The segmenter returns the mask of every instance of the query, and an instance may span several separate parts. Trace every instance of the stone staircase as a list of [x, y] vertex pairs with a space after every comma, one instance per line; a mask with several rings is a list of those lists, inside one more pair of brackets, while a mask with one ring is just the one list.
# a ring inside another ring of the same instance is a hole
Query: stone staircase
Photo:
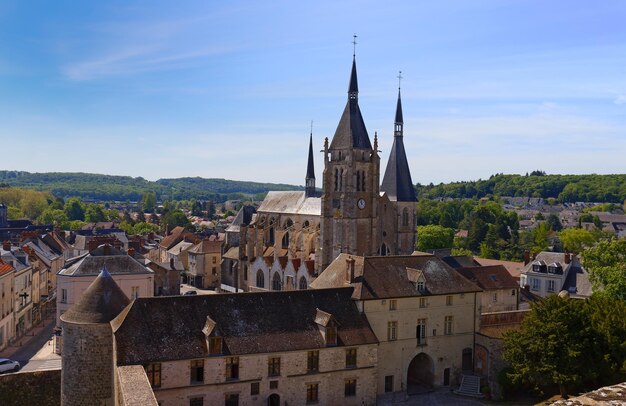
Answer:
[[480, 391], [480, 377], [471, 375], [462, 375], [461, 385], [460, 385], [459, 389], [454, 391], [454, 393], [459, 395], [468, 396], [479, 398], [483, 398], [483, 394]]

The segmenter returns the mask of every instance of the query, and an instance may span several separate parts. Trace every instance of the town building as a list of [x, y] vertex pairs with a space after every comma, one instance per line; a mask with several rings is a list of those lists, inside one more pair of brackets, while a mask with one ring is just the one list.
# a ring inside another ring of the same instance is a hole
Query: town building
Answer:
[[553, 294], [557, 294], [564, 290], [568, 292], [570, 297], [583, 298], [587, 298], [591, 296], [592, 290], [588, 272], [582, 267], [577, 256], [571, 253], [543, 252], [539, 252], [533, 260], [528, 262], [521, 273], [520, 280], [520, 285], [523, 289], [527, 284], [531, 292], [541, 297], [545, 297]]
[[448, 386], [460, 382], [460, 375], [473, 369], [474, 334], [479, 325], [481, 294], [480, 288], [460, 275], [438, 258], [429, 254], [408, 256], [366, 257], [340, 254], [310, 286], [315, 289], [351, 286], [355, 289], [352, 297], [360, 310], [367, 318], [379, 341], [376, 393], [398, 392], [407, 393], [435, 386]]
[[219, 289], [221, 285], [221, 268], [223, 239], [218, 235], [213, 235], [208, 238], [203, 239], [199, 243], [194, 245], [187, 251], [188, 265], [187, 277], [190, 284], [201, 289]]
[[4, 349], [10, 342], [13, 338], [15, 333], [14, 320], [13, 314], [14, 308], [13, 290], [14, 282], [15, 270], [11, 264], [0, 259], [0, 350]]

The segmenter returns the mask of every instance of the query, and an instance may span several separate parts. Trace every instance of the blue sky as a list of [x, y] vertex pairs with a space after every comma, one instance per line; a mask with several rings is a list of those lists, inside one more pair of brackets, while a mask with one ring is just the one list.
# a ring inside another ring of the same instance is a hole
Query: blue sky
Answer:
[[[357, 57], [361, 109], [371, 138], [378, 131], [383, 169], [391, 146], [398, 71], [403, 71], [402, 91], [407, 153], [414, 181], [423, 183], [483, 179], [494, 173], [525, 173], [539, 168], [550, 173], [625, 173], [626, 138], [626, 1], [408, 1], [308, 2], [128, 1], [86, 2], [4, 1], [0, 5], [0, 168], [35, 172], [76, 171], [157, 178], [195, 176], [303, 184], [311, 119], [316, 150], [321, 149], [324, 137], [332, 137], [345, 103], [352, 53], [352, 34], [358, 34]], [[316, 154], [316, 167], [319, 187], [322, 157]]]

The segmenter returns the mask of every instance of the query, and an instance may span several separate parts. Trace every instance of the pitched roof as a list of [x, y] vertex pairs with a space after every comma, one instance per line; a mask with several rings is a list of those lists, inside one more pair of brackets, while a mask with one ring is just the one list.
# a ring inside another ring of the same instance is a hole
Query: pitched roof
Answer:
[[9, 263], [5, 262], [0, 258], [0, 276], [2, 276], [9, 273], [10, 272], [14, 269]]
[[484, 266], [466, 267], [457, 269], [458, 272], [469, 280], [478, 285], [482, 289], [486, 290], [509, 289], [515, 289], [519, 287], [519, 285], [513, 277], [509, 273], [505, 267], [501, 265], [496, 265], [494, 266]]
[[192, 241], [197, 243], [200, 239], [194, 234], [184, 228], [185, 227], [178, 226], [173, 229], [171, 233], [162, 239], [159, 245], [166, 249], [170, 249], [177, 244], [183, 239], [186, 238]]
[[100, 273], [92, 283], [82, 295], [79, 301], [70, 307], [61, 317], [61, 321], [80, 324], [107, 323], [114, 319], [128, 304], [129, 300], [108, 272], [104, 266]]
[[480, 266], [481, 264], [476, 261], [472, 256], [447, 256], [442, 258], [443, 261], [451, 267], [456, 269], [466, 267], [471, 267]]
[[100, 246], [88, 254], [69, 260], [65, 268], [60, 271], [57, 275], [74, 276], [98, 275], [105, 266], [110, 274], [149, 274], [153, 272], [133, 258], [121, 251], [112, 247], [107, 247], [105, 252], [105, 247]]
[[187, 251], [193, 254], [216, 253], [220, 253], [221, 251], [222, 242], [219, 238], [215, 238], [215, 235], [212, 235], [211, 237], [203, 239], [202, 241], [194, 246]]
[[353, 60], [349, 90], [349, 97], [346, 105], [330, 145], [330, 149], [346, 148], [359, 148], [372, 149], [371, 144], [358, 103], [358, 88], [356, 68], [356, 62], [354, 58]]
[[[269, 191], [265, 198], [257, 210], [257, 213], [269, 213], [292, 214], [312, 215], [321, 216], [321, 198], [317, 197], [306, 197], [305, 191]], [[259, 220], [257, 215], [257, 222]]]
[[[438, 258], [434, 256], [398, 256], [364, 257], [345, 254], [341, 254], [310, 284], [313, 289], [336, 287], [353, 285], [355, 289], [353, 299], [361, 300], [387, 298], [477, 292], [482, 290], [480, 288], [460, 275]], [[347, 262], [350, 258], [354, 259], [355, 277], [353, 284], [348, 283], [346, 279], [347, 267]], [[413, 279], [420, 271], [425, 280], [425, 291], [418, 291]]]
[[172, 360], [200, 358], [207, 356], [206, 339], [202, 331], [210, 317], [223, 338], [223, 353], [235, 355], [292, 351], [323, 348], [325, 344], [315, 321], [319, 309], [331, 314], [340, 326], [337, 331], [339, 346], [374, 344], [378, 342], [365, 317], [358, 310], [351, 298], [353, 288], [243, 293], [231, 294], [140, 298], [135, 300], [128, 309], [112, 322], [115, 333], [118, 364], [123, 365]]

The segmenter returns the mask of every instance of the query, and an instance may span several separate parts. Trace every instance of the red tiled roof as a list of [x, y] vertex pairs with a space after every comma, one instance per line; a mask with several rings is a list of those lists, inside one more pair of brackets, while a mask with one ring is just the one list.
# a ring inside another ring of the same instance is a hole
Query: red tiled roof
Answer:
[[1, 259], [0, 260], [0, 276], [2, 276], [10, 272], [13, 268], [11, 265], [5, 262]]

